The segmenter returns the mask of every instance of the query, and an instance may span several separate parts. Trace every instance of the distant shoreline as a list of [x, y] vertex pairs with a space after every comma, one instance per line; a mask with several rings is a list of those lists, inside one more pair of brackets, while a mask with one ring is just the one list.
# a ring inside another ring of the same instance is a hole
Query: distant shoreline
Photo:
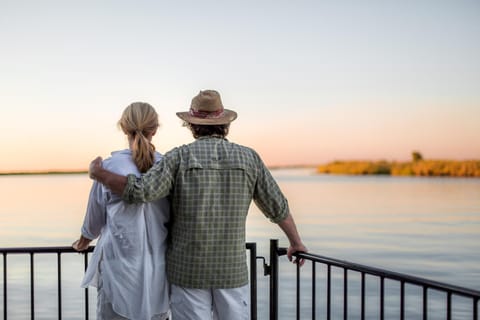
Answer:
[[86, 170], [64, 170], [66, 171], [58, 170], [46, 170], [44, 171], [20, 171], [4, 172], [0, 172], [0, 176], [10, 176], [31, 175], [52, 175], [77, 174], [86, 174], [89, 172]]
[[[460, 177], [480, 177], [480, 160], [467, 160], [463, 161], [447, 160], [422, 160], [406, 162], [370, 161], [344, 160], [338, 160], [323, 164], [316, 164], [277, 165], [267, 166], [269, 170], [294, 169], [313, 169], [319, 174], [348, 175], [380, 175], [403, 176]], [[0, 172], [0, 176], [16, 176], [39, 175], [65, 175], [88, 174], [88, 170], [38, 170], [36, 171], [12, 171]]]
[[[66, 171], [60, 170], [39, 170], [37, 171], [10, 171], [0, 172], [0, 176], [8, 176], [31, 175], [50, 175], [71, 174], [87, 174], [89, 170], [64, 170]], [[318, 167], [318, 165], [310, 164], [312, 165], [281, 165], [267, 166], [270, 170], [289, 169], [296, 169], [309, 168], [314, 169]]]

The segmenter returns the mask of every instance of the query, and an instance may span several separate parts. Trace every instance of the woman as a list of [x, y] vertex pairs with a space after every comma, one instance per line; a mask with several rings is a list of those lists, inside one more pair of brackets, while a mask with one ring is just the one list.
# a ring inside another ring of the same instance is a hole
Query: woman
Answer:
[[[169, 204], [166, 198], [153, 202], [137, 204], [130, 204], [113, 194], [100, 183], [94, 182], [90, 193], [86, 214], [79, 239], [72, 244], [76, 251], [86, 250], [92, 240], [100, 236], [82, 282], [82, 288], [91, 285], [97, 287], [97, 319], [133, 319], [137, 320], [167, 319], [169, 311], [168, 286], [165, 274], [165, 258], [167, 229], [166, 224], [169, 219]], [[146, 171], [161, 158], [151, 141], [158, 127], [158, 115], [152, 106], [146, 103], [134, 102], [125, 109], [118, 124], [128, 138], [129, 149], [115, 152], [103, 162], [103, 167], [123, 175], [134, 173], [139, 176]]]

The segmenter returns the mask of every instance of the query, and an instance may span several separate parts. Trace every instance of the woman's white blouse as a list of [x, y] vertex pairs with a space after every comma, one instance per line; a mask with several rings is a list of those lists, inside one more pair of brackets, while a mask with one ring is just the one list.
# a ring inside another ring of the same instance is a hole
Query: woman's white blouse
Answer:
[[[98, 276], [102, 277], [105, 293], [112, 305], [115, 312], [130, 319], [150, 319], [153, 315], [167, 312], [169, 308], [168, 285], [166, 278], [165, 261], [167, 230], [167, 223], [169, 219], [169, 204], [166, 198], [147, 203], [131, 204], [124, 201], [117, 195], [112, 194], [109, 189], [94, 181], [90, 194], [86, 214], [81, 232], [84, 237], [91, 239], [99, 238], [82, 282], [82, 287], [97, 286]], [[131, 150], [114, 151], [109, 159], [104, 160], [103, 167], [110, 171], [123, 175], [132, 173], [141, 176], [132, 159]], [[160, 161], [161, 155], [156, 153], [156, 160]], [[101, 265], [101, 274], [98, 272]]]

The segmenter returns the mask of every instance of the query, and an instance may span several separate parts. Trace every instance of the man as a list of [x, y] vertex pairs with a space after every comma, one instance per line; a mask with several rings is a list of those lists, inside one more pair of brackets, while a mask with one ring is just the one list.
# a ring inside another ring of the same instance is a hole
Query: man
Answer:
[[248, 274], [245, 249], [245, 226], [248, 210], [252, 199], [270, 221], [278, 224], [291, 242], [287, 254], [291, 262], [293, 252], [307, 251], [299, 236], [286, 199], [257, 153], [252, 149], [226, 141], [230, 123], [237, 118], [236, 112], [224, 108], [219, 93], [213, 90], [204, 90], [192, 99], [190, 111], [176, 113], [190, 129], [196, 140], [192, 143], [178, 147], [166, 153], [163, 159], [140, 178], [130, 175], [126, 177], [113, 174], [101, 168], [101, 158], [95, 159], [90, 166], [90, 176], [104, 184], [114, 192], [123, 195], [124, 199], [133, 202], [146, 202], [170, 195], [172, 211], [170, 235], [171, 239], [167, 252], [167, 276], [172, 286], [171, 297], [173, 319], [213, 319], [229, 320], [249, 319], [249, 305]]

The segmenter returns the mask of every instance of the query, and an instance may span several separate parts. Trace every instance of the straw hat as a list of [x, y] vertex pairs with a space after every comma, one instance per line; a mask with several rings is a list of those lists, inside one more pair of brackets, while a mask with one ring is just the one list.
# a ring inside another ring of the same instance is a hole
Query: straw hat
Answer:
[[192, 124], [209, 125], [215, 125], [228, 124], [237, 118], [237, 112], [224, 108], [219, 93], [214, 90], [205, 90], [198, 93], [192, 100], [190, 110], [186, 112], [178, 112], [176, 113], [178, 117], [187, 122]]

